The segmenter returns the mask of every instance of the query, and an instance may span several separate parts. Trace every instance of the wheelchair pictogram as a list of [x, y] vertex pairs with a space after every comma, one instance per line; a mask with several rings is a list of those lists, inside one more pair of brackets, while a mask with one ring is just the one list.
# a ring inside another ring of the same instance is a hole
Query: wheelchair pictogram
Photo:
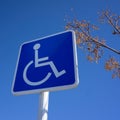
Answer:
[[36, 43], [33, 47], [33, 49], [35, 53], [35, 57], [34, 55], [35, 63], [34, 60], [32, 60], [29, 62], [28, 63], [25, 67], [23, 73], [23, 78], [25, 82], [29, 85], [34, 86], [40, 85], [47, 81], [51, 76], [53, 74], [50, 72], [48, 72], [46, 76], [45, 75], [45, 79], [44, 77], [43, 79], [36, 82], [34, 82], [28, 79], [27, 72], [31, 65], [34, 64], [35, 69], [36, 68], [49, 65], [51, 68], [56, 78], [57, 78], [65, 74], [66, 73], [66, 69], [65, 71], [64, 69], [59, 72], [56, 67], [54, 63], [52, 62], [54, 61], [46, 61], [50, 59], [49, 58], [47, 55], [47, 57], [39, 58], [38, 53], [39, 51], [38, 50], [40, 49], [41, 45], [37, 43], [37, 45]]

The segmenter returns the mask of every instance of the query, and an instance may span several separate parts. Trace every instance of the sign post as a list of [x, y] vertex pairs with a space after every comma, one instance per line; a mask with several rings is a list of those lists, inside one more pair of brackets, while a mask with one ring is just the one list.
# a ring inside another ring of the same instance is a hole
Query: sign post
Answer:
[[39, 38], [22, 44], [19, 51], [18, 59], [14, 76], [14, 80], [12, 86], [12, 93], [15, 95], [19, 95], [36, 93], [40, 93], [39, 113], [38, 118], [40, 120], [47, 120], [48, 116], [48, 110], [49, 92], [52, 91], [63, 90], [72, 88], [76, 87], [79, 83], [78, 67], [77, 54], [76, 43], [75, 32], [70, 30], [68, 31], [67, 31], [48, 36], [43, 38]]
[[48, 111], [49, 97], [49, 92], [41, 92], [40, 94], [39, 103], [39, 107], [38, 120], [48, 120]]

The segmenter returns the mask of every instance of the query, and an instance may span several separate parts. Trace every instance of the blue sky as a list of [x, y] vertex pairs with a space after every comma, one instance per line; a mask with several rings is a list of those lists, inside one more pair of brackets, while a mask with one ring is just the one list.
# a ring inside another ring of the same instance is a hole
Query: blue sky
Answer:
[[[119, 9], [120, 2], [117, 0], [71, 0], [67, 1], [61, 0], [60, 1], [54, 0], [48, 1], [50, 0], [0, 0], [0, 53], [1, 57], [0, 62], [0, 67], [1, 71], [0, 78], [0, 119], [5, 120], [29, 120], [36, 120], [38, 115], [38, 110], [39, 94], [35, 94], [19, 96], [13, 96], [11, 92], [11, 88], [13, 80], [19, 48], [21, 43], [38, 38], [46, 36], [59, 32], [64, 31], [65, 22], [64, 19], [66, 15], [73, 16], [70, 10], [74, 7], [75, 14], [79, 20], [86, 19], [93, 23], [98, 23], [98, 11], [108, 8], [112, 9], [116, 13], [120, 14], [120, 7]], [[120, 90], [120, 79], [111, 79], [111, 73], [105, 71], [103, 63], [107, 58], [106, 56], [111, 52], [106, 51], [105, 56], [98, 62], [100, 64], [90, 63], [86, 60], [84, 52], [78, 49], [78, 56], [80, 84], [77, 88], [69, 90], [53, 92], [50, 93], [49, 106], [49, 120], [102, 120], [120, 120], [120, 98], [119, 94]], [[103, 38], [107, 39], [110, 46], [114, 46], [119, 50], [119, 45], [117, 41], [113, 45], [111, 41], [117, 38], [110, 36], [111, 28], [106, 28], [105, 26], [100, 29], [101, 30], [97, 35]], [[119, 59], [120, 60], [119, 56], [115, 56]]]

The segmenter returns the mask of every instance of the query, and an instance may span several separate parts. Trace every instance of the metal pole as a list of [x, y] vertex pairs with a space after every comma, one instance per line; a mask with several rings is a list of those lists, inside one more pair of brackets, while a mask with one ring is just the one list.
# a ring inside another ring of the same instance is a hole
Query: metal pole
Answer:
[[49, 92], [42, 92], [40, 93], [39, 104], [39, 109], [38, 120], [48, 120], [48, 108], [49, 96]]

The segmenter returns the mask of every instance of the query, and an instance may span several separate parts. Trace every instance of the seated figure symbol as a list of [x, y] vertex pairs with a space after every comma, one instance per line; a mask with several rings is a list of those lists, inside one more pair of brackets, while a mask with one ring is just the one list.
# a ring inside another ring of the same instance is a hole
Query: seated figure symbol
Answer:
[[59, 72], [53, 62], [54, 61], [45, 61], [50, 59], [49, 58], [47, 55], [47, 57], [39, 58], [38, 55], [38, 51], [41, 46], [39, 45], [41, 44], [35, 44], [33, 47], [33, 48], [35, 52], [35, 57], [34, 55], [35, 59], [34, 57], [35, 60], [35, 64], [33, 60], [30, 61], [25, 67], [23, 73], [23, 78], [25, 82], [29, 85], [34, 86], [40, 85], [47, 81], [50, 77], [52, 74], [51, 72], [48, 72], [44, 79], [41, 80], [37, 82], [30, 81], [27, 76], [27, 72], [29, 68], [33, 63], [35, 67], [36, 68], [49, 65], [51, 68], [56, 78], [57, 78], [61, 76], [67, 72], [64, 70], [63, 70]]

